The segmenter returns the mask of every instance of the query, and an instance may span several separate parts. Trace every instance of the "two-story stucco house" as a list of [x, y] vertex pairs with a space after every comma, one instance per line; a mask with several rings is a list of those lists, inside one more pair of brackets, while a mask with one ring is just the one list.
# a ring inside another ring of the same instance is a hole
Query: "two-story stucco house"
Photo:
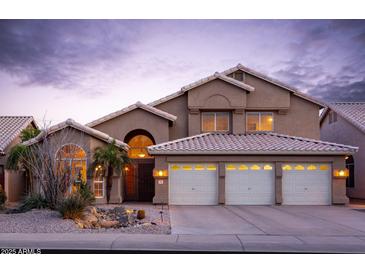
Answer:
[[348, 155], [346, 158], [346, 165], [349, 172], [349, 176], [347, 179], [347, 195], [351, 198], [365, 199], [365, 102], [344, 102], [340, 103], [332, 103], [322, 112], [320, 120], [321, 132], [321, 139], [324, 140], [339, 143], [344, 143], [359, 147], [359, 151], [353, 155]]
[[348, 202], [346, 195], [345, 158], [356, 152], [356, 147], [320, 141], [319, 111], [326, 106], [317, 100], [289, 86], [243, 66], [239, 66], [217, 73], [181, 88], [178, 92], [149, 104], [138, 103], [91, 122], [87, 126], [107, 134], [129, 145], [129, 156], [133, 159], [133, 163], [126, 167], [120, 195], [123, 201], [133, 200], [148, 201], [178, 205], [204, 205], [227, 204], [258, 205], [283, 204], [290, 205], [316, 205], [343, 204]]

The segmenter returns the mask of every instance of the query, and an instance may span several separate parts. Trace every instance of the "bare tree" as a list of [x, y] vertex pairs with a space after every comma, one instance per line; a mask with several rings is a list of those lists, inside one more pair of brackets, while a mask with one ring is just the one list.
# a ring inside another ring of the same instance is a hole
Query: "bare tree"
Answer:
[[77, 183], [87, 183], [82, 181], [82, 177], [81, 172], [87, 172], [87, 170], [82, 171], [76, 168], [77, 165], [86, 168], [86, 163], [89, 153], [86, 139], [83, 133], [72, 128], [68, 127], [58, 131], [52, 132], [45, 128], [37, 138], [25, 143], [26, 148], [21, 156], [23, 165], [29, 170], [35, 185], [33, 191], [38, 192], [45, 198], [50, 208], [54, 209], [65, 196], [72, 191], [72, 187]]

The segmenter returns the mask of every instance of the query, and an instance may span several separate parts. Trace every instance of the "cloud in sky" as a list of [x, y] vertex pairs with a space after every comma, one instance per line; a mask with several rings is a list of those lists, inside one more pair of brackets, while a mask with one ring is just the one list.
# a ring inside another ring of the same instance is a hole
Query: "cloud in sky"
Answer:
[[[9, 102], [1, 109], [1, 114], [22, 114], [23, 110], [40, 118], [46, 111], [52, 120], [59, 121], [71, 116], [83, 122], [87, 122], [139, 100], [148, 102], [175, 91], [182, 86], [198, 79], [241, 63], [296, 87], [310, 94], [329, 101], [365, 100], [365, 20], [359, 20], [0, 20], [0, 100]], [[80, 112], [80, 109], [95, 109], [94, 113]], [[32, 106], [27, 105], [32, 100]]]

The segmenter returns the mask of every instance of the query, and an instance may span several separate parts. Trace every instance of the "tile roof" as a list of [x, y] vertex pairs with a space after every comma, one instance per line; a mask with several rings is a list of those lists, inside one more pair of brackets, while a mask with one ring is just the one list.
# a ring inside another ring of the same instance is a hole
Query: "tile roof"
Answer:
[[4, 153], [4, 151], [9, 144], [20, 134], [22, 130], [26, 128], [29, 124], [30, 124], [35, 121], [34, 120], [32, 116], [0, 116], [0, 153]]
[[255, 88], [251, 86], [240, 81], [234, 79], [218, 72], [215, 72], [214, 74], [208, 77], [199, 80], [188, 85], [181, 87], [181, 91], [185, 92], [192, 89], [209, 82], [214, 80], [219, 79], [243, 89], [249, 92], [251, 92], [255, 90]]
[[52, 126], [46, 130], [42, 130], [42, 132], [36, 137], [23, 143], [25, 145], [31, 145], [36, 143], [40, 141], [48, 135], [61, 130], [68, 127], [74, 128], [83, 132], [87, 134], [103, 141], [107, 143], [112, 143], [113, 140], [115, 140], [117, 146], [125, 150], [129, 150], [129, 146], [125, 143], [119, 140], [115, 139], [104, 133], [95, 129], [89, 127], [76, 122], [72, 119], [69, 119], [56, 125]]
[[318, 140], [292, 136], [273, 133], [255, 133], [239, 134], [217, 133], [206, 133], [151, 146], [148, 149], [149, 153], [153, 155], [162, 154], [160, 155], [169, 154], [195, 154], [199, 155], [208, 154], [224, 154], [249, 155], [260, 154], [264, 155], [287, 154], [299, 155], [304, 154], [308, 155], [315, 154], [319, 155], [330, 154], [338, 155], [347, 154], [351, 154], [356, 152], [358, 148], [345, 145], [326, 142]]
[[[336, 112], [339, 115], [348, 121], [364, 133], [365, 133], [365, 102], [338, 102], [334, 103], [329, 103], [329, 108]], [[328, 108], [324, 111], [323, 111], [320, 119], [321, 121], [322, 122], [327, 113], [329, 109]]]
[[142, 103], [138, 101], [138, 102], [134, 104], [120, 110], [107, 115], [103, 117], [91, 122], [87, 124], [86, 125], [90, 127], [93, 127], [99, 124], [114, 118], [131, 111], [136, 109], [139, 108], [166, 119], [173, 122], [177, 119], [177, 117], [171, 114], [156, 108], [150, 105], [147, 105]]
[[[316, 104], [322, 107], [326, 107], [325, 103], [299, 90], [280, 81], [263, 74], [252, 69], [244, 66], [241, 63], [236, 66], [231, 68], [224, 71], [220, 73], [215, 73], [221, 76], [225, 76], [225, 80], [230, 79], [236, 82], [243, 83], [232, 78], [227, 76], [228, 75], [238, 70], [254, 75], [256, 77], [260, 78], [273, 84], [281, 87], [291, 92], [295, 95]], [[156, 106], [163, 103], [180, 96], [184, 94], [186, 90], [185, 89], [192, 85], [201, 83], [202, 84], [208, 82], [210, 78], [214, 77], [215, 75], [204, 78], [184, 87], [179, 91], [157, 100], [148, 104], [152, 106]], [[248, 88], [255, 88], [246, 84]]]

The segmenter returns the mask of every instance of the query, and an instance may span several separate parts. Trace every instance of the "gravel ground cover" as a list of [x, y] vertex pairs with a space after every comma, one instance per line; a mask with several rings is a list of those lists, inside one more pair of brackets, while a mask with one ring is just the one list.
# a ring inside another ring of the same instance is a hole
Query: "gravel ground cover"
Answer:
[[[171, 230], [170, 225], [170, 220], [169, 211], [167, 206], [159, 206], [150, 204], [130, 203], [121, 205], [127, 209], [144, 209], [146, 213], [146, 217], [140, 225], [117, 228], [83, 229], [78, 228], [74, 221], [63, 219], [57, 211], [45, 210], [32, 210], [26, 213], [12, 214], [4, 214], [4, 212], [0, 212], [0, 233], [124, 233], [147, 234], [170, 234]], [[100, 205], [99, 208], [112, 208], [120, 205]]]

